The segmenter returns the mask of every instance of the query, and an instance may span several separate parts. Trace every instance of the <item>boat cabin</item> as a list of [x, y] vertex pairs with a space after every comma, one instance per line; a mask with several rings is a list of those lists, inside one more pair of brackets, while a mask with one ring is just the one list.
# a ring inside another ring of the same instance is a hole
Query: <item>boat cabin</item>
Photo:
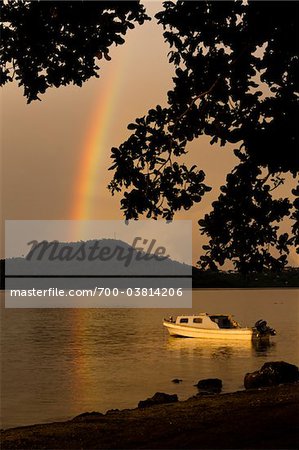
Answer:
[[179, 325], [194, 327], [208, 329], [229, 329], [240, 328], [240, 325], [233, 319], [231, 315], [221, 315], [223, 314], [210, 315], [206, 313], [201, 313], [197, 315], [189, 316], [185, 315], [177, 317], [175, 323]]

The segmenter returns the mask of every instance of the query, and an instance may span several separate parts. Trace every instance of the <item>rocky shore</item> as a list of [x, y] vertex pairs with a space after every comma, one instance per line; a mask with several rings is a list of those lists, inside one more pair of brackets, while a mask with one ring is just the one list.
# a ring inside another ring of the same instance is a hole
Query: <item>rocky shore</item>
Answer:
[[299, 449], [299, 383], [294, 383], [226, 394], [197, 395], [185, 401], [171, 403], [151, 405], [130, 410], [108, 412], [104, 415], [100, 413], [84, 413], [69, 421], [22, 427], [1, 431], [1, 449], [85, 449], [243, 449]]

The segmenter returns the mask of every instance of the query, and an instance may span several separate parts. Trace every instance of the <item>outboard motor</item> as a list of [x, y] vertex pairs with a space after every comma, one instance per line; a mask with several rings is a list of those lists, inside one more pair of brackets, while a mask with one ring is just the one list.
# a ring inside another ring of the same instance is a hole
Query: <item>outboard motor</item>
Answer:
[[266, 321], [261, 319], [255, 323], [255, 328], [257, 333], [257, 337], [261, 337], [272, 336], [276, 335], [276, 331], [272, 328], [268, 326]]

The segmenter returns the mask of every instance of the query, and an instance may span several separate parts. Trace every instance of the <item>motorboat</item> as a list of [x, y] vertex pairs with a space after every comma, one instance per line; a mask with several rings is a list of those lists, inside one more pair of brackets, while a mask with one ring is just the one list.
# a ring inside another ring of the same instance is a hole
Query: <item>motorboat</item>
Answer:
[[200, 313], [196, 315], [187, 315], [177, 316], [176, 320], [172, 316], [167, 319], [164, 319], [163, 324], [167, 329], [170, 335], [173, 336], [190, 338], [211, 339], [238, 340], [267, 339], [276, 334], [275, 330], [267, 326], [267, 322], [263, 320], [257, 321], [253, 327], [243, 327], [229, 314], [216, 314]]

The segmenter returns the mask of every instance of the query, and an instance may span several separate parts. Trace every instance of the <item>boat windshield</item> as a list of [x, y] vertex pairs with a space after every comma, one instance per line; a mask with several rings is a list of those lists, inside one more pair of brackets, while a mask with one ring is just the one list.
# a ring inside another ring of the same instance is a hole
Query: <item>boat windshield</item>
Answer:
[[210, 316], [209, 316], [212, 321], [216, 323], [219, 327], [219, 328], [224, 329], [236, 328], [238, 327], [238, 323], [231, 318], [231, 317], [223, 315], [212, 315]]

